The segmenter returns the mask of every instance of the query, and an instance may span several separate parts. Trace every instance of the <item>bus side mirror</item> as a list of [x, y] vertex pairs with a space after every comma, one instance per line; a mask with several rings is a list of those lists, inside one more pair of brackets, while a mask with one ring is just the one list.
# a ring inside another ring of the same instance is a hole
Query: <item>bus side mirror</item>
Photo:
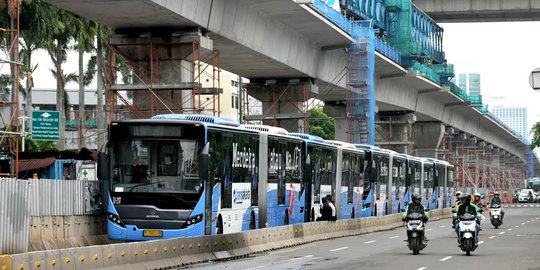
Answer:
[[205, 179], [209, 184], [209, 178], [208, 180], [209, 172], [209, 166], [208, 168], [209, 162], [209, 143], [206, 143], [201, 152], [199, 156], [199, 173], [200, 183], [204, 183]]

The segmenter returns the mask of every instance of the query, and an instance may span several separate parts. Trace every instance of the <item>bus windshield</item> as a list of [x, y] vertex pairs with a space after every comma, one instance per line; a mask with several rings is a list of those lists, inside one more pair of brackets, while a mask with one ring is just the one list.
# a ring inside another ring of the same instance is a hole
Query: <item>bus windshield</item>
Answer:
[[120, 140], [113, 145], [112, 150], [112, 172], [111, 191], [116, 192], [159, 193], [193, 193], [198, 194], [202, 187], [199, 180], [198, 158], [201, 147], [201, 142], [193, 139], [158, 139], [136, 138], [127, 138]]

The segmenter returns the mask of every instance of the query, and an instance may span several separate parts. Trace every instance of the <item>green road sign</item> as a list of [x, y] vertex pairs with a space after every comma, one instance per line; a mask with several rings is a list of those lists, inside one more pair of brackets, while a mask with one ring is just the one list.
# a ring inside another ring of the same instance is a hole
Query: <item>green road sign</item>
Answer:
[[57, 111], [32, 111], [32, 140], [49, 141], [60, 141], [60, 113]]

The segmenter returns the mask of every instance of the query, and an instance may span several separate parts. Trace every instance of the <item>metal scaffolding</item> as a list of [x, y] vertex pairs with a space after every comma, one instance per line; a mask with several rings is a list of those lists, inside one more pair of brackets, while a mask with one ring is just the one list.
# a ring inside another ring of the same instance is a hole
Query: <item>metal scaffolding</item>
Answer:
[[[107, 80], [109, 121], [116, 119], [147, 118], [157, 114], [166, 113], [180, 113], [207, 114], [219, 116], [221, 112], [220, 97], [221, 90], [220, 71], [220, 50], [214, 50], [203, 56], [199, 42], [167, 42], [145, 41], [141, 42], [111, 44], [108, 50]], [[129, 78], [123, 78], [125, 83], [118, 83], [120, 70], [123, 64], [129, 66]], [[205, 83], [210, 87], [203, 87], [202, 74], [208, 75], [210, 81]]]
[[9, 65], [10, 69], [10, 91], [6, 98], [0, 101], [0, 116], [3, 127], [0, 133], [0, 143], [2, 155], [0, 159], [9, 163], [1, 167], [0, 176], [16, 176], [19, 168], [18, 158], [19, 156], [19, 141], [22, 135], [26, 135], [25, 130], [21, 130], [19, 126], [19, 115], [20, 111], [19, 100], [19, 89], [20, 83], [19, 70], [20, 62], [19, 64], [20, 12], [20, 1], [14, 1], [15, 5], [12, 11], [11, 17], [12, 22], [9, 28], [0, 28], [0, 34], [3, 35], [3, 39], [9, 43], [5, 49], [7, 59], [0, 60], [0, 63]]

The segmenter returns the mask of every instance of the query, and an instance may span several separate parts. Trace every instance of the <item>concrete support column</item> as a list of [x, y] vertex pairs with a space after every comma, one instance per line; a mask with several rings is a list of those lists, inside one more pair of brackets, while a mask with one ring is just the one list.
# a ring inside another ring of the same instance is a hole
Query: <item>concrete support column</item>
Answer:
[[277, 82], [279, 80], [267, 80], [264, 82], [257, 82], [257, 80], [252, 80], [253, 82], [246, 85], [247, 93], [262, 103], [262, 115], [245, 115], [245, 121], [261, 121], [267, 125], [278, 126], [284, 128], [290, 132], [306, 132], [308, 123], [309, 116], [307, 112], [307, 103], [310, 98], [318, 94], [318, 89], [316, 85], [307, 80], [290, 80]]
[[192, 94], [201, 92], [202, 88], [199, 81], [201, 69], [198, 61], [212, 53], [213, 45], [212, 40], [204, 36], [198, 31], [178, 34], [174, 33], [154, 35], [146, 33], [136, 37], [129, 35], [117, 35], [111, 39], [111, 44], [119, 54], [125, 58], [133, 70], [133, 76], [127, 84], [119, 84], [112, 86], [113, 90], [120, 90], [131, 91], [131, 95], [133, 107], [147, 118], [150, 114], [169, 113], [199, 113], [198, 100]]
[[326, 102], [324, 108], [324, 112], [335, 120], [335, 140], [346, 142], [349, 142], [348, 130], [347, 107], [345, 102]]
[[412, 127], [416, 120], [416, 116], [411, 112], [405, 112], [393, 111], [391, 112], [379, 112], [377, 116], [376, 125], [376, 129], [378, 133], [376, 139], [377, 140], [376, 144], [382, 148], [394, 150], [399, 153], [413, 154], [413, 149], [414, 143], [412, 139]]
[[415, 147], [415, 156], [424, 157], [430, 157], [437, 158], [437, 151], [442, 141], [443, 137], [445, 133], [445, 127], [442, 123], [438, 122], [418, 122], [413, 125], [413, 139]]

